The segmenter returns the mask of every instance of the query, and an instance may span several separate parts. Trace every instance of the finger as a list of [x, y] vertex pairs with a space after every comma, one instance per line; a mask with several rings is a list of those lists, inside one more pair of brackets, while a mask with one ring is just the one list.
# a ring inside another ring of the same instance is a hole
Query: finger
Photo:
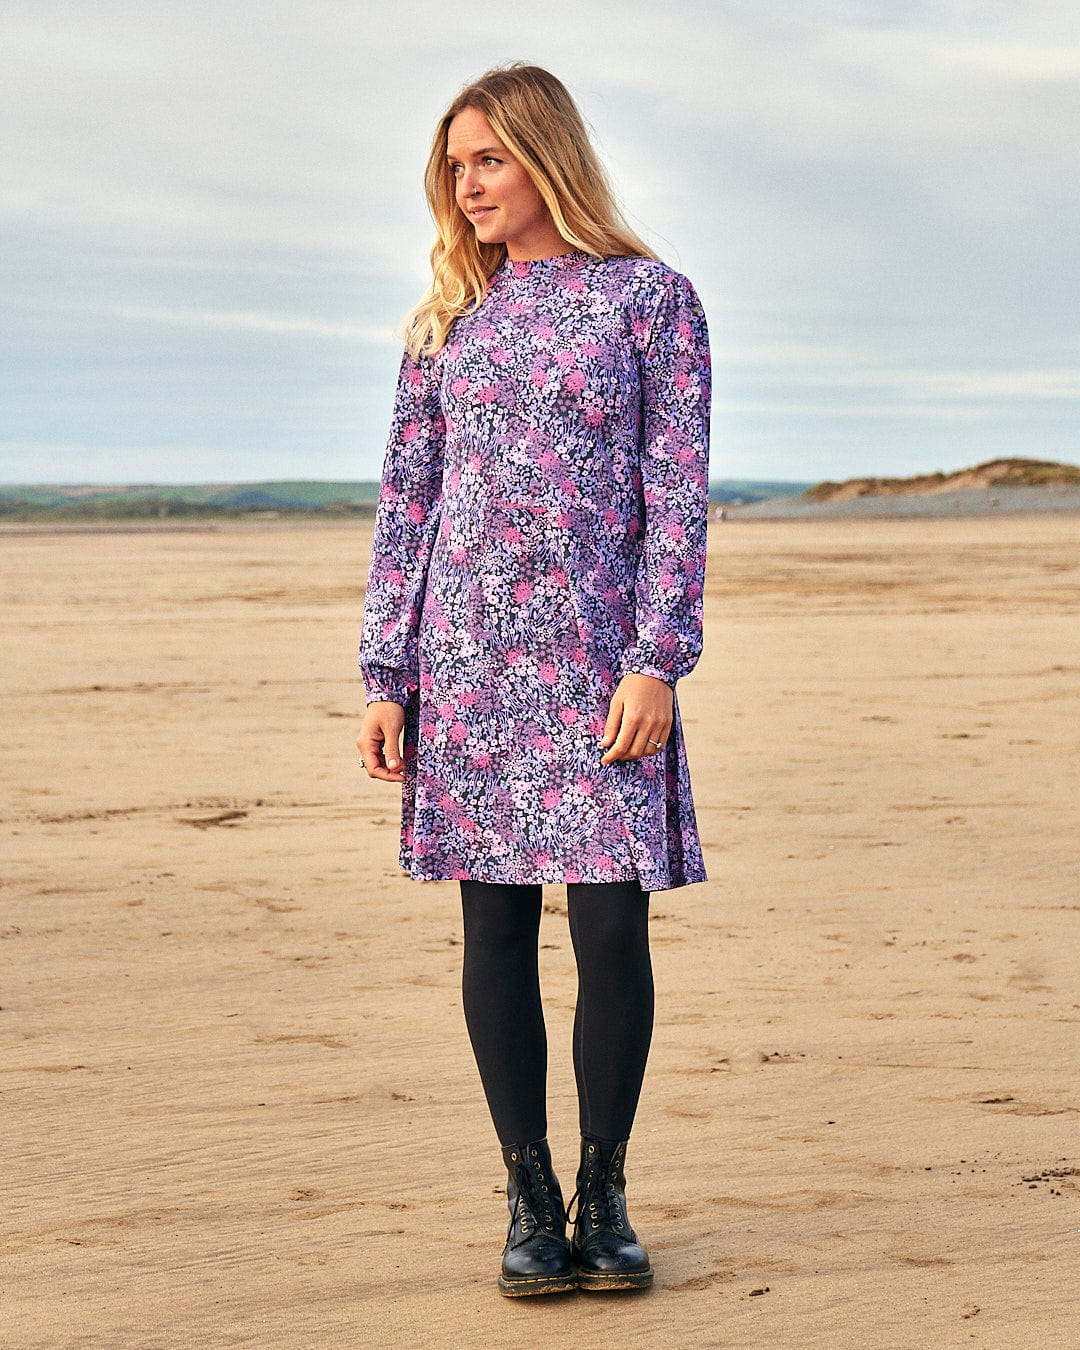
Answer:
[[611, 698], [600, 745], [609, 746], [618, 736], [623, 718], [624, 706], [622, 698], [616, 693]]
[[605, 764], [639, 757], [643, 750], [634, 747], [643, 747], [645, 742], [645, 733], [628, 717], [624, 716], [620, 725], [617, 737], [605, 756], [600, 761]]
[[399, 733], [395, 731], [386, 736], [385, 729], [377, 723], [374, 728], [358, 736], [357, 744], [365, 769], [369, 776], [387, 781], [402, 782], [404, 777], [403, 768], [403, 760], [398, 745]]
[[[652, 754], [658, 754], [666, 748], [667, 734], [661, 729], [642, 727], [634, 729], [628, 720], [624, 719], [620, 735], [610, 752], [614, 759], [628, 759], [642, 758]], [[613, 762], [606, 759], [601, 762]]]

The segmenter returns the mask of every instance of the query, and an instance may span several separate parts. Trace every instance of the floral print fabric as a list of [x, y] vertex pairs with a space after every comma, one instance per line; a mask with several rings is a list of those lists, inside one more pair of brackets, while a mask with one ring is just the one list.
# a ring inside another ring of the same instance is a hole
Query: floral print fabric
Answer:
[[666, 890], [705, 879], [677, 696], [667, 747], [640, 759], [601, 764], [601, 738], [612, 694], [624, 673], [638, 671], [676, 685], [701, 655], [711, 375], [706, 320], [688, 279], [655, 259], [599, 258], [575, 250], [554, 258], [501, 264], [480, 307], [457, 320], [440, 353], [402, 361], [378, 504], [359, 651], [367, 699], [399, 701], [405, 710], [400, 866], [419, 880], [460, 879], [507, 883], [639, 881], [645, 891]]

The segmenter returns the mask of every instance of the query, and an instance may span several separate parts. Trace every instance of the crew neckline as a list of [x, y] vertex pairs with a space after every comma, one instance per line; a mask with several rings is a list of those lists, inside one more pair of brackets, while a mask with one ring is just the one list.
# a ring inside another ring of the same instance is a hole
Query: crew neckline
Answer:
[[536, 259], [514, 260], [507, 255], [502, 264], [502, 270], [512, 276], [525, 277], [537, 271], [554, 270], [563, 270], [579, 266], [593, 256], [578, 248], [574, 248], [567, 252]]

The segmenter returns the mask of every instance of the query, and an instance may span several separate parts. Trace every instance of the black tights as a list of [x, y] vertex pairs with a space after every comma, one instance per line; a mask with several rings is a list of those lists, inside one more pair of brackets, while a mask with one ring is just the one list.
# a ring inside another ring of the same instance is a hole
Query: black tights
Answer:
[[[538, 975], [538, 939], [542, 905], [542, 886], [461, 881], [465, 939], [462, 990], [467, 1027], [496, 1132], [503, 1146], [539, 1140], [547, 1135], [546, 1086], [547, 1042]], [[579, 974], [573, 1045], [581, 1133], [608, 1140], [627, 1140], [637, 1105], [651, 1039], [654, 995], [648, 936], [648, 893], [632, 882], [567, 884], [569, 926]]]

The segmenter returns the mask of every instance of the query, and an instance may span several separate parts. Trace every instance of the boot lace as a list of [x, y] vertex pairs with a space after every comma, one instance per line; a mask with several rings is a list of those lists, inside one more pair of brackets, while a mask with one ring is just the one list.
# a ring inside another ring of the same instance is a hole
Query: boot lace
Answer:
[[616, 1185], [615, 1167], [611, 1164], [605, 1166], [598, 1153], [587, 1160], [582, 1178], [567, 1207], [568, 1220], [572, 1219], [575, 1227], [582, 1226], [590, 1232], [607, 1229], [623, 1236], [629, 1236], [629, 1227], [623, 1208], [621, 1195]]
[[545, 1178], [541, 1164], [522, 1155], [514, 1164], [514, 1174], [518, 1194], [508, 1230], [508, 1240], [516, 1222], [520, 1230], [522, 1243], [537, 1234], [557, 1239], [562, 1235], [559, 1230], [559, 1216], [549, 1180]]

